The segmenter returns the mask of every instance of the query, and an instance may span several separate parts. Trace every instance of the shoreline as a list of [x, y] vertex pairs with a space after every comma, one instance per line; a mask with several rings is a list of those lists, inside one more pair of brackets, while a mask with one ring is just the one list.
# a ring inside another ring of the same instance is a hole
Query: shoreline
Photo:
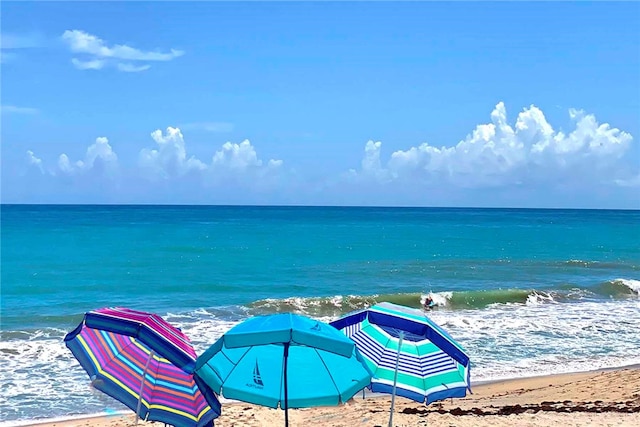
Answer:
[[[393, 422], [399, 425], [421, 425], [429, 419], [429, 426], [446, 425], [465, 426], [502, 425], [500, 420], [509, 419], [505, 425], [558, 426], [573, 426], [572, 422], [581, 422], [577, 425], [606, 425], [633, 426], [640, 425], [640, 364], [577, 372], [472, 382], [471, 391], [465, 398], [436, 402], [427, 406], [402, 398], [397, 399]], [[324, 407], [290, 410], [289, 414], [291, 425], [325, 425], [329, 426], [384, 425], [388, 424], [390, 396], [376, 393], [363, 399], [359, 393], [346, 404], [335, 407]], [[34, 420], [17, 420], [0, 423], [0, 427], [85, 427], [89, 426], [110, 427], [126, 427], [134, 425], [135, 417], [131, 411], [111, 414], [94, 414]], [[216, 426], [237, 425], [251, 425], [260, 426], [283, 425], [284, 411], [234, 401], [223, 405], [222, 416], [215, 421]], [[163, 425], [140, 421], [139, 425]], [[512, 417], [519, 417], [524, 419], [517, 421]]]
[[549, 377], [552, 378], [558, 376], [569, 376], [579, 374], [595, 373], [612, 371], [616, 371], [628, 369], [633, 370], [640, 369], [640, 363], [633, 363], [633, 364], [584, 370], [560, 373], [556, 373], [537, 375], [517, 377], [498, 379], [471, 381], [471, 385], [472, 389], [477, 386], [487, 385], [495, 383], [506, 383], [523, 380], [532, 380], [538, 378], [545, 378]]

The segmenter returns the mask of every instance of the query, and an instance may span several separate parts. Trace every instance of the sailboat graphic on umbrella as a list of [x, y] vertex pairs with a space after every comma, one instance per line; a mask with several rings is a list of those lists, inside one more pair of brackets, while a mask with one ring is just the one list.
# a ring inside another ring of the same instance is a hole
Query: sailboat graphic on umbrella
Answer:
[[257, 359], [256, 358], [256, 363], [253, 372], [253, 380], [256, 385], [260, 386], [264, 386], [264, 384], [261, 377], [259, 369], [259, 367]]

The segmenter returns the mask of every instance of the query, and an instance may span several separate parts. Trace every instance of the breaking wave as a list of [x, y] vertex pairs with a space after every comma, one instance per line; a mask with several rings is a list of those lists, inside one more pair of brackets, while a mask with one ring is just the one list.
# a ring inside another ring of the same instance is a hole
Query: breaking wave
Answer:
[[555, 289], [509, 289], [462, 291], [452, 291], [421, 293], [404, 293], [361, 295], [338, 295], [326, 297], [293, 297], [281, 299], [266, 299], [255, 301], [247, 306], [248, 312], [253, 315], [287, 312], [294, 312], [312, 316], [329, 317], [339, 316], [355, 310], [362, 309], [384, 301], [416, 308], [422, 307], [427, 296], [431, 297], [437, 309], [465, 310], [472, 309], [481, 309], [498, 304], [539, 304], [571, 302], [581, 300], [616, 299], [640, 296], [640, 280], [630, 279], [616, 279], [599, 283], [589, 287], [580, 287], [569, 284], [560, 285]]

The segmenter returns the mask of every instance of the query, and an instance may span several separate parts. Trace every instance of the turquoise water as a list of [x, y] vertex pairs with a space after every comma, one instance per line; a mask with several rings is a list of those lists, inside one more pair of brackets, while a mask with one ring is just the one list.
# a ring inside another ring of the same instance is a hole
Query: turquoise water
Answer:
[[157, 312], [179, 326], [190, 336], [200, 353], [232, 325], [251, 315], [293, 310], [325, 320], [378, 301], [389, 301], [417, 307], [429, 292], [439, 306], [429, 315], [464, 345], [472, 358], [472, 381], [581, 370], [640, 362], [640, 333], [640, 211], [403, 208], [135, 206], [1, 206], [2, 313], [0, 352], [0, 420], [8, 422], [40, 417], [102, 412], [121, 408], [110, 399], [90, 391], [86, 375], [62, 343], [62, 337], [81, 320], [83, 312], [99, 307], [116, 305]]

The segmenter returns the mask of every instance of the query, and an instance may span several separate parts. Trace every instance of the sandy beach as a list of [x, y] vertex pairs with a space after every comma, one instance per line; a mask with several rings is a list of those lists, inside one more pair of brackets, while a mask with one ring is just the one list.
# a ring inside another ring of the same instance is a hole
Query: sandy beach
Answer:
[[[394, 426], [458, 426], [463, 427], [486, 426], [566, 426], [640, 426], [640, 365], [618, 369], [518, 379], [487, 383], [474, 386], [472, 394], [463, 399], [448, 400], [426, 406], [401, 398], [397, 398], [394, 419]], [[291, 426], [387, 426], [389, 416], [390, 396], [363, 399], [358, 396], [343, 406], [290, 410], [289, 419]], [[284, 412], [242, 403], [223, 405], [223, 415], [216, 420], [216, 426], [275, 426], [284, 424]], [[126, 427], [134, 425], [134, 415], [125, 415], [34, 424], [40, 427]], [[163, 425], [160, 423], [140, 423], [140, 425]]]

